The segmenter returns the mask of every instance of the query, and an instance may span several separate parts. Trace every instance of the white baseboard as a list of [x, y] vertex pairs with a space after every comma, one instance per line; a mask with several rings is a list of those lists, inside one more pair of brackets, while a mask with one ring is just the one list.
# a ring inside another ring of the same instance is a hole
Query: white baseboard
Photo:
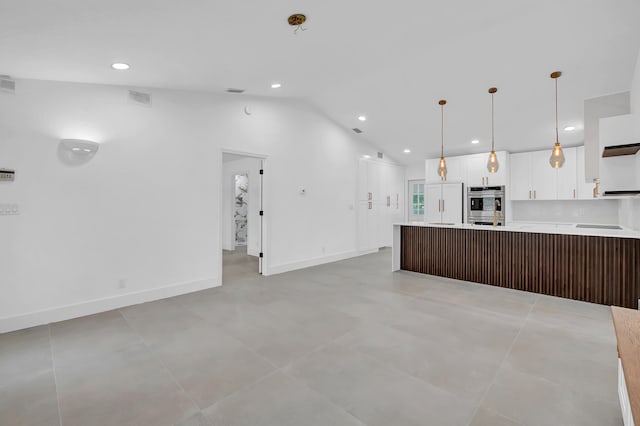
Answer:
[[313, 258], [302, 261], [288, 263], [265, 268], [263, 275], [268, 276], [301, 269], [319, 265], [338, 261], [369, 254], [378, 252], [378, 248], [373, 250], [363, 251], [352, 251], [342, 252], [330, 255]]
[[107, 297], [74, 304], [57, 307], [11, 317], [0, 318], [0, 333], [8, 332], [75, 318], [107, 311], [124, 307], [157, 300], [221, 286], [221, 277], [207, 279], [176, 284], [135, 292]]

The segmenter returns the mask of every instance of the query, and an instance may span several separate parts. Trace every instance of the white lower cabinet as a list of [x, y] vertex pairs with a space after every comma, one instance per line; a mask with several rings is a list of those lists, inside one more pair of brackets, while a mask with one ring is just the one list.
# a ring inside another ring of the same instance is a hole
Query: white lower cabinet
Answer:
[[444, 183], [440, 184], [430, 184], [425, 186], [425, 222], [430, 223], [445, 223], [460, 224], [463, 220], [463, 185], [460, 183]]
[[625, 379], [621, 360], [618, 358], [618, 391], [624, 426], [634, 426], [634, 421]]

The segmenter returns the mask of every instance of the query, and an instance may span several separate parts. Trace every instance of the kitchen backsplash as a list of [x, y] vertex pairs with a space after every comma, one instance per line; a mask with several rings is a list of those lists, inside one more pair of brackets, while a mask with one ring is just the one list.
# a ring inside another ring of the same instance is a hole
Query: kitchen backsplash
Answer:
[[620, 200], [619, 224], [626, 227], [640, 231], [640, 198], [627, 199]]
[[596, 200], [538, 201], [511, 201], [511, 217], [510, 221], [525, 222], [581, 223], [608, 224], [619, 224], [619, 200], [607, 200], [600, 199]]

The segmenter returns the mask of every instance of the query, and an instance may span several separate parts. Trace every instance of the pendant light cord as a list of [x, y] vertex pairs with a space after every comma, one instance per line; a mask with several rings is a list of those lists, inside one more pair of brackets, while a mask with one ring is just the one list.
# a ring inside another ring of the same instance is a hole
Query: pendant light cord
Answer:
[[492, 92], [491, 97], [491, 102], [492, 120], [492, 152], [494, 152], [494, 95]]
[[444, 157], [444, 105], [441, 105], [441, 157]]
[[558, 120], [558, 78], [555, 78], [555, 109], [556, 117], [555, 115], [556, 127], [556, 143], [559, 143], [559, 139]]

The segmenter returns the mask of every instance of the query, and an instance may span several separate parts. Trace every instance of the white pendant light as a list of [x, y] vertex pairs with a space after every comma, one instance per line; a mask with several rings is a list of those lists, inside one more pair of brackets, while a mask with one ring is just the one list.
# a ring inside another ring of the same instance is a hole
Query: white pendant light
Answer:
[[550, 157], [549, 162], [552, 168], [561, 168], [565, 162], [565, 158], [561, 147], [559, 142], [558, 121], [558, 78], [563, 74], [559, 71], [551, 73], [550, 77], [555, 80], [555, 111], [556, 139], [555, 144]]
[[438, 171], [438, 175], [440, 176], [442, 180], [446, 180], [447, 169], [446, 165], [446, 161], [444, 155], [444, 105], [446, 104], [446, 100], [439, 100], [439, 104], [441, 107], [441, 155], [439, 163]]
[[494, 95], [498, 89], [492, 86], [488, 91], [491, 95], [491, 124], [492, 142], [491, 151], [488, 159], [487, 166], [487, 170], [491, 173], [496, 173], [499, 168], [499, 164], [497, 156], [495, 152], [494, 133]]

